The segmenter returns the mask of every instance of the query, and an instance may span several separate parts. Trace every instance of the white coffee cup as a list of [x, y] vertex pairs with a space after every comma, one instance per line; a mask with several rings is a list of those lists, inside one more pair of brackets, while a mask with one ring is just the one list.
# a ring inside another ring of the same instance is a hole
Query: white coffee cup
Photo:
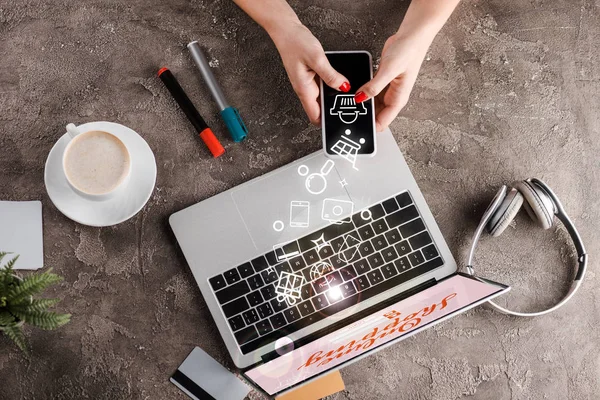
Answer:
[[130, 178], [132, 161], [130, 152], [126, 144], [115, 135], [103, 129], [93, 129], [93, 125], [82, 133], [74, 124], [68, 124], [66, 128], [70, 139], [63, 153], [62, 164], [64, 174], [69, 185], [75, 193], [87, 199], [98, 201], [108, 200], [124, 190]]

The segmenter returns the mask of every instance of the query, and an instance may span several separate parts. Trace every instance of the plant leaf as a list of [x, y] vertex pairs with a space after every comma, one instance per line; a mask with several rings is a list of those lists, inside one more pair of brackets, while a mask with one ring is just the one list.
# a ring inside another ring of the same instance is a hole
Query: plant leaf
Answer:
[[2, 330], [6, 336], [10, 338], [25, 354], [29, 354], [26, 340], [20, 326], [11, 326], [2, 328]]
[[8, 254], [10, 253], [4, 252], [0, 252], [0, 263], [4, 257]]
[[16, 322], [14, 316], [12, 315], [7, 311], [0, 311], [0, 327], [10, 326]]
[[22, 282], [10, 288], [8, 292], [8, 302], [12, 304], [16, 304], [27, 298], [27, 297], [42, 291], [47, 287], [62, 280], [61, 276], [48, 272], [39, 273], [30, 275], [24, 278]]
[[16, 311], [26, 313], [30, 312], [43, 311], [50, 307], [51, 307], [60, 302], [60, 299], [34, 299], [30, 302], [17, 304], [15, 305], [11, 304], [7, 307], [11, 311]]
[[21, 255], [17, 255], [6, 264], [5, 268], [8, 272], [10, 270], [12, 273], [12, 268], [13, 266], [16, 262], [20, 256]]
[[45, 330], [53, 330], [69, 322], [71, 315], [69, 314], [58, 314], [54, 312], [44, 311], [22, 312], [16, 311], [12, 312], [20, 319], [24, 321], [29, 324]]

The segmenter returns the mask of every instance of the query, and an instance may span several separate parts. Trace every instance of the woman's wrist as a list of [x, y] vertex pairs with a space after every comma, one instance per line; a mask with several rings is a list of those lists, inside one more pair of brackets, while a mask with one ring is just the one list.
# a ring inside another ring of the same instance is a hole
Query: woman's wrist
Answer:
[[265, 30], [271, 38], [276, 45], [279, 41], [287, 36], [291, 29], [295, 27], [299, 27], [304, 26], [295, 14], [293, 16], [289, 16], [284, 18], [276, 18], [265, 23], [261, 25]]

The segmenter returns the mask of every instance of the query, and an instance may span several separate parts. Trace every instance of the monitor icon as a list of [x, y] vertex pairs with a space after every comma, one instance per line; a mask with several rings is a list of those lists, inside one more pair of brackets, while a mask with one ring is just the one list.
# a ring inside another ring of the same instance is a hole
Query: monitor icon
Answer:
[[357, 120], [359, 115], [367, 115], [367, 110], [364, 104], [362, 103], [357, 104], [353, 94], [338, 94], [335, 98], [333, 107], [330, 110], [330, 114], [334, 116], [337, 115], [340, 119], [340, 120], [346, 124], [352, 124]]

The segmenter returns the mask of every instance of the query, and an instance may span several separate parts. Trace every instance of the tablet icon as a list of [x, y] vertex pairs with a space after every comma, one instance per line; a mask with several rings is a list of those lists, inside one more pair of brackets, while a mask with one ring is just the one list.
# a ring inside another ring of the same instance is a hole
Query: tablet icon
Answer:
[[310, 203], [307, 201], [291, 201], [290, 206], [290, 227], [296, 227], [305, 228], [309, 226], [310, 207]]
[[347, 124], [352, 124], [357, 120], [359, 115], [367, 115], [367, 110], [364, 103], [356, 103], [355, 98], [353, 94], [340, 94], [335, 97], [333, 106], [330, 110], [330, 115], [337, 115], [341, 121]]

